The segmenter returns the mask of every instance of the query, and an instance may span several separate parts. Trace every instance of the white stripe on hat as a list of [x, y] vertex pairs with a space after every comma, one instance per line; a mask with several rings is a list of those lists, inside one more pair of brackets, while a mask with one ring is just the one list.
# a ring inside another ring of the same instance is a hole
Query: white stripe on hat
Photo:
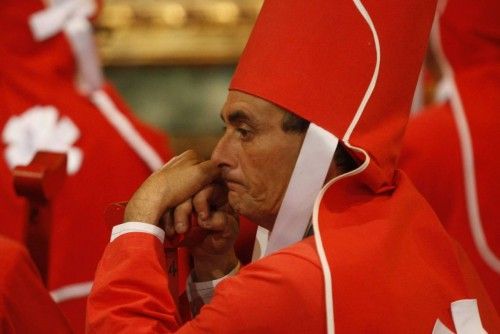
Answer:
[[348, 142], [353, 131], [362, 115], [376, 85], [379, 73], [381, 56], [380, 44], [377, 32], [369, 14], [363, 5], [360, 0], [353, 0], [354, 4], [369, 26], [373, 36], [376, 54], [376, 62], [374, 71], [370, 83], [351, 123], [346, 131], [342, 140], [347, 143]]

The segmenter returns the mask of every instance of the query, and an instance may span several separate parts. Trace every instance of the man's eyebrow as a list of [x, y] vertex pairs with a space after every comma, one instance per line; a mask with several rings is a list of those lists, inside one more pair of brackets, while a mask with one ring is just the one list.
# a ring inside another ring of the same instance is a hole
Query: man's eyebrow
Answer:
[[236, 111], [230, 113], [227, 118], [228, 118], [228, 122], [232, 124], [244, 122], [250, 122], [250, 119], [248, 115], [244, 111], [240, 110], [236, 110]]

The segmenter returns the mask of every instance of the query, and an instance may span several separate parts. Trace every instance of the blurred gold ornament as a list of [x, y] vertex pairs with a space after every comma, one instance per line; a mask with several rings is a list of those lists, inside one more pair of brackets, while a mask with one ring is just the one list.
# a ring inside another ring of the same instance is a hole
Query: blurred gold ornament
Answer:
[[102, 11], [96, 22], [96, 36], [104, 64], [121, 65], [164, 64], [220, 64], [235, 63], [242, 51], [262, 4], [262, 0], [140, 0], [106, 0]]

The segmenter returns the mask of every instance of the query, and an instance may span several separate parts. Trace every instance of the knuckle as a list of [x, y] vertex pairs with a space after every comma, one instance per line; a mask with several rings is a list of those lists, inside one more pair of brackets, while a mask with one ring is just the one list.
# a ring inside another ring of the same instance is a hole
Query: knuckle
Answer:
[[185, 153], [186, 154], [186, 158], [194, 160], [199, 160], [198, 154], [192, 149], [188, 149]]
[[198, 211], [205, 209], [208, 207], [208, 199], [204, 196], [201, 196], [193, 198], [193, 203], [194, 207], [198, 209]]
[[226, 215], [222, 212], [218, 211], [213, 214], [212, 220], [212, 224], [219, 227], [223, 227], [225, 226], [227, 221], [226, 219]]

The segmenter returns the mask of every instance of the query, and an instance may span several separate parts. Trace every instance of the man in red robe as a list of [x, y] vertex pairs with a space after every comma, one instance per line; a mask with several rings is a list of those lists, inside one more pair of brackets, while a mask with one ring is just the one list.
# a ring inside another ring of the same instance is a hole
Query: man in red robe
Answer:
[[[88, 305], [87, 322], [89, 332], [212, 333], [450, 333], [452, 329], [462, 333], [494, 332], [500, 325], [499, 319], [478, 278], [459, 247], [449, 238], [429, 206], [396, 164], [415, 86], [434, 12], [435, 1], [288, 1], [270, 0], [265, 2], [232, 81], [229, 94], [221, 113], [226, 129], [209, 161], [201, 161], [191, 150], [174, 158], [145, 182], [130, 200], [125, 213], [125, 223], [115, 227], [98, 269]], [[165, 234], [173, 235], [172, 225], [167, 224], [165, 233], [158, 225], [165, 213], [170, 217], [173, 210], [175, 232], [185, 232], [187, 212], [197, 211], [200, 226], [212, 231], [193, 248], [194, 268], [190, 281], [191, 289], [206, 303], [196, 317], [183, 325], [179, 321], [174, 303], [166, 288], [168, 284], [162, 245]], [[261, 251], [265, 256], [241, 269], [231, 244], [235, 238], [233, 212], [246, 216], [269, 232]], [[220, 192], [220, 176], [227, 193]]]
[[500, 145], [500, 122], [498, 115], [500, 100], [500, 2], [494, 0], [484, 1], [450, 0], [440, 9], [431, 40], [433, 48], [443, 73], [441, 94], [447, 96], [447, 102], [423, 111], [409, 122], [400, 164], [403, 170], [407, 171], [419, 190], [429, 202], [449, 233], [461, 243], [476, 268], [498, 311], [500, 306], [500, 215], [496, 206], [500, 193], [500, 162], [490, 150]]
[[48, 279], [48, 288], [77, 333], [84, 331], [86, 297], [89, 293], [98, 261], [107, 242], [109, 231], [103, 219], [105, 208], [111, 203], [127, 199], [151, 172], [160, 167], [171, 155], [164, 135], [140, 122], [129, 109], [114, 89], [103, 79], [88, 19], [95, 14], [95, 1], [52, 1], [50, 6], [38, 0], [4, 0], [0, 6], [0, 27], [3, 32], [0, 36], [0, 132], [2, 137], [0, 147], [0, 209], [2, 221], [0, 233], [18, 241], [22, 240], [26, 216], [23, 201], [14, 192], [11, 171], [16, 165], [28, 164], [37, 150], [48, 150], [68, 153], [68, 177], [54, 204]]

